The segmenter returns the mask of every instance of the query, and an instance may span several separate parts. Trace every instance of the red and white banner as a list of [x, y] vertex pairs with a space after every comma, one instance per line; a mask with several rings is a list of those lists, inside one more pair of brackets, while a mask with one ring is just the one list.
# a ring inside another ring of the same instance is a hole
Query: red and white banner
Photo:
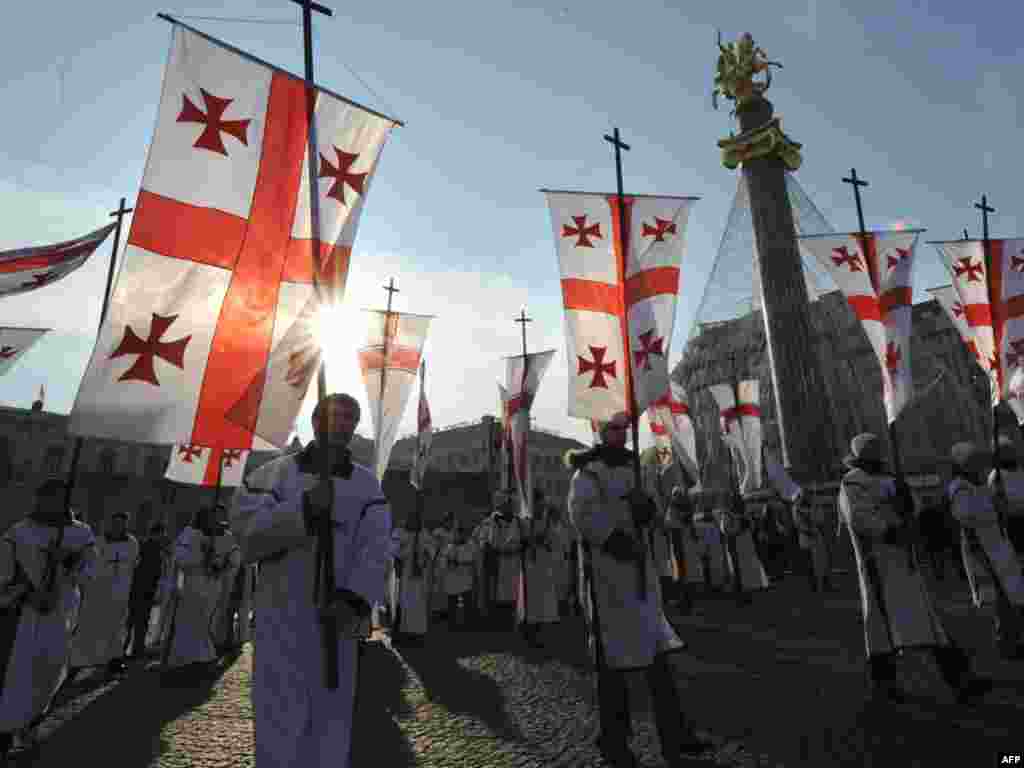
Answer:
[[977, 354], [972, 331], [967, 321], [965, 310], [956, 288], [952, 285], [926, 289], [929, 294], [933, 296], [964, 342], [974, 361], [985, 370]]
[[648, 406], [647, 413], [651, 430], [654, 437], [660, 463], [664, 466], [668, 466], [675, 460], [679, 461], [689, 476], [690, 481], [699, 485], [700, 471], [697, 463], [695, 430], [685, 392], [682, 386], [673, 381], [669, 392]]
[[415, 448], [410, 475], [410, 483], [418, 489], [422, 488], [423, 480], [429, 460], [429, 454], [432, 441], [432, 421], [428, 402], [425, 393], [425, 360], [420, 365], [420, 390], [417, 417], [417, 434]]
[[103, 242], [116, 225], [110, 224], [79, 238], [47, 246], [32, 247], [0, 252], [0, 297], [28, 292], [55, 282], [81, 267]]
[[[107, 315], [70, 417], [70, 433], [141, 442], [186, 444], [250, 449], [257, 425], [267, 411], [275, 411], [287, 428], [294, 420], [311, 376], [304, 374], [309, 355], [280, 347], [286, 333], [303, 340], [294, 325], [313, 300], [314, 271], [333, 301], [342, 297], [357, 225], [379, 155], [394, 122], [317, 88], [314, 121], [318, 167], [312, 188], [318, 194], [318, 233], [312, 230], [308, 146], [307, 89], [304, 81], [179, 24], [175, 24], [156, 126], [124, 256]], [[266, 396], [276, 388], [303, 390], [285, 403]], [[286, 367], [270, 365], [274, 349]]]
[[525, 355], [506, 357], [505, 412], [505, 420], [508, 425], [514, 472], [520, 503], [520, 514], [525, 517], [532, 517], [533, 491], [533, 478], [529, 459], [528, 440], [530, 428], [530, 410], [541, 381], [555, 353], [555, 349]]
[[51, 329], [42, 329], [6, 327], [0, 327], [0, 376], [6, 374], [42, 336]]
[[508, 393], [505, 387], [499, 382], [498, 386], [500, 423], [499, 440], [500, 450], [498, 454], [499, 468], [499, 490], [507, 490], [511, 485], [513, 473], [509, 471], [511, 451], [511, 426], [507, 411]]
[[715, 384], [708, 388], [720, 411], [720, 426], [722, 435], [736, 463], [743, 463], [742, 471], [737, 471], [740, 493], [747, 494], [762, 487], [762, 428], [758, 380], [742, 380], [734, 388], [732, 384]]
[[977, 361], [990, 377], [993, 406], [1005, 399], [1017, 412], [1024, 389], [1024, 239], [998, 239], [989, 241], [989, 255], [987, 260], [983, 241], [972, 240], [935, 243], [944, 264], [951, 274], [963, 316], [974, 344], [972, 351]]
[[569, 366], [569, 416], [607, 420], [619, 412], [641, 412], [669, 388], [667, 360], [674, 326], [681, 265], [685, 254], [685, 228], [694, 198], [627, 195], [623, 202], [626, 236], [621, 237], [619, 201], [616, 195], [546, 191], [560, 265], [567, 334], [567, 355]]
[[214, 487], [218, 484], [218, 469], [220, 473], [220, 486], [225, 487], [238, 487], [242, 482], [249, 450], [213, 448], [194, 445], [182, 445], [174, 444], [172, 448], [170, 458], [165, 476], [169, 480], [186, 484]]
[[420, 367], [422, 352], [432, 316], [370, 310], [368, 342], [357, 354], [367, 392], [374, 431], [375, 449], [375, 469], [378, 479], [382, 479], [387, 467], [399, 426]]
[[892, 424], [912, 397], [913, 383], [911, 372], [912, 270], [919, 230], [894, 231], [799, 237], [800, 246], [811, 254], [830, 274], [863, 326], [880, 366], [883, 385], [883, 397], [888, 422]]

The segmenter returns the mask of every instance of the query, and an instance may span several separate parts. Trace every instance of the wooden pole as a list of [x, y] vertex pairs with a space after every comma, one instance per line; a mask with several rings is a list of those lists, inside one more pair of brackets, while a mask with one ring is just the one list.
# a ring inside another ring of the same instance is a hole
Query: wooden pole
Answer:
[[[114, 238], [103, 301], [98, 325], [97, 336], [101, 332], [108, 309], [115, 271], [117, 255], [119, 248], [123, 218], [135, 209], [125, 207], [126, 199], [122, 196], [117, 210], [110, 213], [110, 217], [116, 218]], [[71, 462], [65, 494], [65, 509], [70, 519], [71, 512], [71, 502], [74, 489], [77, 483], [79, 465], [84, 441], [84, 437], [76, 437], [74, 444]]]
[[[290, 0], [302, 7], [302, 16], [307, 129], [307, 170], [309, 181], [310, 220], [311, 226], [311, 253], [314, 288], [322, 307], [329, 300], [320, 281], [320, 223], [318, 178], [316, 160], [319, 154], [315, 126], [316, 97], [313, 60], [312, 19], [313, 11], [329, 16], [333, 15], [331, 10], [310, 0]], [[338, 654], [338, 630], [336, 617], [326, 611], [337, 589], [334, 565], [335, 560], [333, 526], [333, 498], [319, 525], [314, 579], [313, 600], [320, 606], [321, 636], [325, 667], [325, 684], [328, 690], [337, 690], [339, 683]], [[324, 439], [318, 449], [320, 485], [329, 487], [331, 483], [329, 447]], [[325, 362], [321, 356], [317, 382], [318, 405], [327, 397]], [[326, 420], [325, 434], [331, 432], [330, 413], [323, 415]]]
[[[621, 141], [618, 128], [614, 128], [611, 136], [604, 135], [604, 139], [613, 145], [615, 154], [619, 230], [618, 269], [621, 283], [620, 290], [625, 291], [625, 273], [628, 260], [628, 221], [626, 215], [621, 152], [630, 150], [630, 146]], [[621, 320], [626, 372], [627, 400], [627, 409], [630, 417], [633, 448], [634, 485], [638, 492], [642, 490], [642, 483], [639, 452], [639, 415], [636, 402], [632, 370], [632, 355], [627, 316], [624, 314]], [[644, 550], [637, 559], [638, 596], [641, 601], [646, 601], [647, 594], [646, 575], [646, 554]], [[639, 531], [638, 541], [643, 549], [644, 536], [643, 531]]]
[[382, 336], [382, 366], [380, 375], [379, 396], [377, 409], [376, 434], [376, 446], [377, 460], [379, 463], [383, 434], [383, 404], [385, 392], [390, 337], [392, 332], [391, 323], [393, 300], [393, 295], [401, 291], [394, 287], [394, 278], [389, 278], [389, 284], [383, 287], [388, 294]]

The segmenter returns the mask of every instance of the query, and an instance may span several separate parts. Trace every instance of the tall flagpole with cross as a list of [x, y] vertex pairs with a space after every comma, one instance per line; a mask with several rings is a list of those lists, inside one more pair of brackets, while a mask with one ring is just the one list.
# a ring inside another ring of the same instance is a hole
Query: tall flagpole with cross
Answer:
[[[116, 219], [113, 244], [99, 321], [97, 335], [101, 332], [108, 309], [119, 247], [123, 220], [126, 215], [135, 209], [126, 207], [126, 199], [122, 196], [117, 210], [110, 213], [110, 217]], [[84, 437], [78, 436], [75, 440], [65, 492], [65, 509], [70, 517], [72, 495], [77, 483], [79, 465], [84, 441]]]

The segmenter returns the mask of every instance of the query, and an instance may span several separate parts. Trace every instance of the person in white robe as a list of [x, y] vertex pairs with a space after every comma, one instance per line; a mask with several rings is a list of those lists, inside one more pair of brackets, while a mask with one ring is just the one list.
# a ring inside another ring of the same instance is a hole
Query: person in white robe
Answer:
[[[350, 768], [354, 715], [357, 702], [361, 642], [369, 638], [371, 605], [384, 599], [387, 559], [392, 556], [392, 513], [373, 470], [353, 462], [348, 448], [360, 418], [359, 402], [348, 394], [335, 394], [321, 400], [312, 412], [315, 437], [301, 452], [275, 458], [251, 472], [234, 496], [230, 520], [246, 563], [260, 562], [255, 602], [255, 636], [253, 646], [252, 702], [255, 722], [255, 768]], [[313, 599], [318, 547], [325, 518], [333, 524], [334, 573], [324, 576], [329, 589]], [[324, 649], [337, 656], [337, 687], [327, 685]], [[320, 467], [326, 449], [330, 475], [326, 484], [320, 481]]]
[[452, 534], [449, 528], [439, 526], [434, 528], [431, 532], [435, 546], [435, 553], [429, 570], [430, 596], [430, 613], [432, 617], [443, 618], [447, 613], [447, 595], [444, 588], [447, 563], [442, 553]]
[[[213, 538], [214, 556], [212, 570], [218, 580], [217, 597], [211, 621], [211, 633], [216, 652], [221, 656], [235, 646], [235, 614], [238, 606], [237, 595], [235, 588], [237, 575], [241, 566], [241, 552], [236, 540], [225, 521], [218, 520], [216, 534]], [[226, 509], [218, 506], [217, 510], [218, 518], [222, 510], [226, 513]]]
[[466, 627], [473, 609], [472, 594], [475, 564], [477, 559], [477, 545], [462, 524], [458, 524], [454, 534], [443, 544], [442, 555], [446, 563], [444, 586], [448, 604], [447, 606], [449, 630], [456, 631]]
[[1018, 658], [1024, 655], [1024, 641], [1022, 621], [1024, 617], [1024, 580], [1018, 555], [1000, 524], [998, 506], [1003, 500], [984, 481], [984, 474], [991, 457], [972, 443], [957, 443], [953, 448], [954, 476], [947, 489], [953, 515], [961, 526], [964, 548], [965, 568], [972, 577], [979, 570], [985, 571], [995, 587], [996, 599], [995, 633], [998, 647], [1004, 657]]
[[[1005, 436], [1001, 436], [999, 457], [1000, 467], [999, 477], [1002, 483], [1006, 504], [1005, 510], [1007, 535], [1019, 557], [1024, 551], [1024, 472], [1021, 468], [1015, 444]], [[994, 467], [988, 475], [988, 486], [996, 491], [997, 474]]]
[[586, 615], [591, 634], [597, 669], [601, 732], [597, 745], [606, 761], [617, 768], [636, 764], [629, 748], [630, 720], [626, 671], [644, 669], [650, 689], [663, 756], [670, 766], [680, 765], [685, 755], [703, 751], [710, 745], [696, 736], [694, 725], [684, 713], [668, 655], [685, 647], [663, 612], [657, 569], [643, 532], [658, 512], [654, 501], [635, 485], [632, 453], [624, 448], [629, 419], [625, 414], [619, 414], [600, 426], [601, 443], [589, 450], [567, 454], [566, 463], [574, 468], [568, 502], [572, 523], [577, 527], [585, 546]]
[[493, 598], [496, 576], [495, 554], [491, 542], [492, 516], [486, 513], [474, 528], [472, 537], [476, 544], [475, 581], [476, 613], [478, 621], [481, 625], [489, 621]]
[[514, 630], [516, 625], [516, 608], [520, 584], [521, 558], [521, 548], [520, 525], [514, 514], [515, 507], [518, 502], [517, 497], [510, 493], [499, 492], [496, 505], [499, 509], [491, 518], [489, 529], [489, 544], [495, 555], [494, 561], [496, 564], [494, 598], [491, 608], [491, 628], [496, 631], [507, 631]]
[[172, 613], [165, 643], [165, 670], [210, 663], [216, 660], [217, 654], [213, 641], [212, 628], [214, 613], [220, 593], [220, 572], [215, 540], [217, 531], [215, 512], [211, 507], [203, 507], [197, 512], [192, 524], [184, 528], [175, 541], [174, 550], [174, 563], [177, 574], [171, 588], [177, 592], [172, 602]]
[[858, 570], [867, 661], [875, 695], [879, 697], [900, 700], [905, 693], [899, 682], [900, 660], [911, 651], [930, 653], [946, 682], [963, 702], [984, 693], [992, 686], [971, 674], [969, 658], [963, 650], [953, 644], [937, 613], [914, 550], [916, 536], [912, 496], [908, 487], [887, 474], [880, 439], [870, 432], [853, 437], [850, 455], [844, 460], [849, 470], [842, 479], [839, 494], [840, 515], [850, 534]]
[[128, 615], [131, 605], [131, 589], [135, 568], [139, 558], [140, 547], [136, 538], [128, 532], [128, 514], [122, 507], [108, 513], [104, 533], [96, 538], [96, 560], [90, 587], [85, 593], [79, 612], [78, 627], [71, 644], [69, 677], [72, 681], [82, 668], [105, 666], [109, 674], [123, 672], [125, 668], [123, 657]]
[[405, 527], [395, 529], [393, 536], [401, 569], [397, 615], [394, 633], [394, 640], [410, 643], [421, 643], [428, 631], [430, 623], [430, 567], [437, 552], [437, 544], [432, 534], [421, 526], [418, 512], [413, 512]]
[[0, 762], [10, 749], [16, 734], [27, 732], [42, 719], [66, 677], [68, 657], [82, 589], [86, 589], [95, 565], [95, 539], [90, 526], [73, 519], [65, 507], [66, 486], [61, 480], [49, 479], [37, 489], [34, 510], [24, 519], [9, 528], [0, 541], [0, 710]]
[[549, 507], [543, 493], [537, 488], [534, 493], [533, 518], [519, 518], [523, 568], [521, 576], [523, 580], [517, 598], [517, 616], [520, 620], [522, 634], [529, 645], [535, 648], [542, 648], [544, 644], [541, 636], [542, 626], [560, 622], [557, 588], [557, 565], [563, 545], [558, 527], [552, 524]]

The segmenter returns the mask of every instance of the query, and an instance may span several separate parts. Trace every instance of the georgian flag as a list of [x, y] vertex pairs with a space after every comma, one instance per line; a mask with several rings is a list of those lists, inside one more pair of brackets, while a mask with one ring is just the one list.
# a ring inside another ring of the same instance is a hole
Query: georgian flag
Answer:
[[420, 389], [417, 416], [417, 432], [415, 448], [410, 475], [410, 482], [416, 489], [421, 489], [423, 480], [429, 460], [429, 455], [432, 438], [432, 421], [428, 403], [425, 393], [425, 361], [421, 361], [420, 370]]
[[109, 224], [82, 237], [50, 245], [18, 249], [0, 252], [0, 297], [28, 292], [55, 282], [81, 267], [103, 242], [116, 225]]
[[689, 475], [689, 480], [698, 485], [700, 475], [696, 452], [696, 436], [684, 388], [672, 380], [670, 391], [647, 407], [648, 419], [658, 452], [659, 462], [664, 466], [670, 465], [674, 459], [679, 461]]
[[405, 410], [421, 361], [422, 351], [432, 317], [407, 313], [367, 310], [370, 318], [367, 344], [358, 351], [359, 362], [367, 392], [374, 431], [375, 453], [375, 469], [378, 479], [382, 479], [387, 468], [399, 425]]
[[985, 255], [984, 241], [970, 240], [935, 243], [943, 262], [953, 279], [953, 284], [974, 345], [973, 354], [990, 378], [993, 406], [1006, 399], [1011, 406], [1019, 406], [1024, 389], [1024, 239], [989, 240], [989, 260]]
[[685, 253], [685, 232], [689, 209], [696, 198], [631, 195], [623, 197], [627, 237], [619, 237], [619, 201], [617, 195], [546, 191], [560, 266], [566, 325], [570, 416], [608, 420], [618, 412], [632, 412], [631, 398], [638, 414], [669, 389], [667, 360], [674, 325], [681, 264]]
[[228, 449], [176, 444], [172, 446], [171, 455], [165, 475], [166, 479], [185, 484], [205, 486], [238, 487], [242, 482], [249, 451], [238, 449]]
[[511, 443], [510, 421], [508, 411], [508, 402], [509, 398], [507, 390], [502, 384], [498, 383], [500, 426], [500, 449], [498, 459], [500, 464], [499, 469], [499, 480], [500, 490], [506, 490], [511, 486], [512, 474], [509, 470]]
[[921, 230], [895, 231], [799, 237], [801, 248], [810, 253], [829, 273], [844, 295], [863, 326], [880, 366], [883, 385], [883, 397], [888, 422], [892, 424], [912, 397], [913, 385], [911, 370], [912, 274], [916, 243]]
[[979, 359], [977, 354], [972, 332], [967, 320], [965, 311], [956, 288], [952, 285], [926, 289], [927, 292], [933, 296], [963, 340], [972, 358], [982, 369], [986, 370]]
[[542, 379], [556, 351], [548, 350], [542, 352], [506, 357], [505, 412], [508, 425], [509, 442], [512, 452], [514, 472], [520, 503], [521, 517], [532, 517], [533, 491], [533, 478], [529, 460], [528, 439], [530, 428], [530, 410]]
[[0, 377], [8, 372], [24, 354], [30, 348], [46, 333], [52, 329], [44, 329], [5, 327], [0, 327]]
[[762, 427], [759, 403], [759, 380], [741, 380], [734, 390], [733, 384], [715, 384], [708, 388], [719, 409], [721, 433], [734, 459], [738, 458], [743, 464], [742, 473], [738, 472], [740, 493], [747, 494], [762, 487]]
[[[309, 337], [295, 330], [297, 320], [307, 321], [312, 314], [314, 272], [333, 300], [342, 298], [356, 228], [381, 149], [395, 122], [317, 87], [314, 121], [316, 147], [314, 191], [318, 201], [318, 232], [312, 232], [308, 148], [307, 89], [304, 81], [175, 22], [156, 125], [120, 271], [105, 320], [70, 417], [70, 433], [139, 442], [174, 443], [250, 450], [258, 424], [272, 411], [287, 428], [293, 422], [311, 377], [309, 349], [282, 347], [281, 342]], [[271, 395], [283, 390], [296, 394], [288, 400]]]

